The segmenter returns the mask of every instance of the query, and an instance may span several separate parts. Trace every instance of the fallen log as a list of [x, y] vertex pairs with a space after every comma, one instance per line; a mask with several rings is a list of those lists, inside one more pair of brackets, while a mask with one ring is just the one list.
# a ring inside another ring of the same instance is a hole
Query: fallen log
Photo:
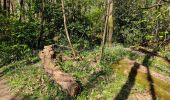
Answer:
[[64, 91], [69, 95], [72, 97], [79, 95], [77, 94], [80, 93], [81, 89], [80, 90], [80, 85], [78, 84], [73, 76], [64, 72], [60, 70], [59, 66], [56, 66], [54, 61], [55, 57], [54, 51], [53, 49], [53, 45], [48, 45], [50, 46], [45, 46], [43, 50], [39, 52], [39, 56], [42, 62], [44, 69], [52, 78], [63, 90]]
[[139, 55], [139, 51], [141, 55], [145, 54], [158, 57], [162, 59], [168, 63], [170, 64], [170, 60], [159, 52], [157, 52], [151, 49], [149, 49], [142, 47], [132, 47], [128, 48], [125, 48], [125, 50], [135, 52], [133, 53], [138, 53]]

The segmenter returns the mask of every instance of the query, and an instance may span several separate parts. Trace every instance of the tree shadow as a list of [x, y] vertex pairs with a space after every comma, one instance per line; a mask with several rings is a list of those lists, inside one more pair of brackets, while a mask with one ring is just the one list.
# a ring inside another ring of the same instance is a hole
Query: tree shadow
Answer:
[[[77, 81], [80, 86], [81, 90], [81, 91], [78, 95], [79, 95], [84, 92], [81, 92], [84, 91], [85, 91], [85, 94], [88, 95], [89, 91], [93, 88], [94, 88], [99, 84], [97, 83], [101, 82], [101, 78], [99, 77], [104, 76], [106, 76], [106, 72], [104, 70], [100, 70], [100, 71], [95, 72], [90, 75], [87, 80], [89, 81], [87, 83], [83, 85], [80, 81]], [[67, 99], [65, 100], [73, 100], [77, 98], [77, 96], [76, 97]]]
[[88, 81], [84, 86], [84, 88], [88, 90], [95, 87], [96, 84], [100, 82], [99, 76], [100, 77], [101, 76], [105, 76], [106, 74], [106, 72], [102, 70], [98, 72], [95, 72], [91, 75], [90, 76], [88, 79]]
[[88, 81], [83, 87], [83, 89], [90, 90], [90, 89], [95, 87], [95, 85], [99, 83], [101, 79], [98, 78], [101, 76], [105, 76], [106, 74], [106, 72], [102, 70], [98, 72], [95, 72], [91, 75], [89, 76]]
[[[122, 88], [115, 98], [113, 99], [118, 100], [124, 100], [128, 99], [129, 95], [130, 95], [130, 91], [131, 91], [135, 83], [135, 78], [137, 74], [137, 70], [138, 70], [140, 66], [141, 65], [135, 62], [133, 67], [132, 67], [128, 77], [128, 79], [125, 84], [124, 84]], [[152, 100], [156, 100], [156, 95], [153, 83], [155, 82], [153, 81], [149, 67], [150, 65], [150, 61], [148, 60], [150, 60], [152, 56], [155, 56], [152, 54], [157, 54], [158, 49], [155, 49], [151, 52], [153, 53], [147, 53], [142, 63], [142, 65], [144, 65], [147, 69], [147, 79], [149, 83], [150, 89], [150, 93], [152, 97]]]
[[153, 56], [148, 54], [147, 54], [144, 59], [142, 64], [147, 68], [147, 79], [149, 83], [150, 91], [151, 97], [152, 95], [152, 100], [156, 100], [156, 96], [155, 89], [153, 83], [154, 85], [154, 81], [153, 81], [149, 67], [150, 64], [149, 59]]
[[138, 70], [140, 66], [141, 65], [135, 62], [132, 68], [131, 69], [130, 73], [129, 74], [128, 79], [121, 89], [120, 91], [114, 99], [115, 100], [124, 100], [128, 99], [130, 92], [132, 89], [135, 83], [135, 79], [137, 75], [137, 70]]

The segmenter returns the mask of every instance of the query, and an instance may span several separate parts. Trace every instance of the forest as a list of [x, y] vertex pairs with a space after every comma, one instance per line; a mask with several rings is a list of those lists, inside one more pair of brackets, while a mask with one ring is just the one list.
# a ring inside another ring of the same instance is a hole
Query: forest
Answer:
[[0, 0], [0, 100], [170, 100], [170, 0]]

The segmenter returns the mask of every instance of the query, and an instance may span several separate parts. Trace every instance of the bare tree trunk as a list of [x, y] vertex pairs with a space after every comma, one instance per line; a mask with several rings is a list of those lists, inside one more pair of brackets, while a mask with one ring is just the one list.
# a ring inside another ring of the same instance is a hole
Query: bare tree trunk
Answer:
[[8, 16], [10, 16], [10, 0], [7, 0], [7, 6]]
[[4, 14], [6, 17], [7, 13], [7, 3], [6, 5], [7, 1], [5, 0], [4, 1]]
[[11, 2], [11, 13], [14, 14], [14, 2]]
[[101, 60], [104, 54], [104, 50], [106, 39], [107, 31], [108, 25], [107, 27], [108, 23], [108, 19], [109, 19], [108, 15], [109, 11], [109, 7], [106, 7], [107, 9], [106, 17], [104, 30], [102, 43], [101, 44], [101, 50], [99, 62], [101, 62]]
[[0, 13], [2, 10], [2, 1], [0, 0]]
[[44, 31], [44, 0], [42, 0], [42, 4], [41, 17], [41, 27], [40, 34], [38, 40], [38, 48], [42, 48], [42, 43], [41, 45], [42, 39], [42, 38]]
[[109, 13], [108, 17], [109, 15], [108, 22], [108, 46], [111, 47], [112, 45], [112, 41], [113, 27], [113, 14], [112, 16], [113, 8], [113, 1], [112, 0], [108, 0], [109, 2]]
[[23, 19], [24, 5], [24, 0], [20, 0], [20, 16], [19, 21], [21, 22]]
[[76, 56], [76, 53], [72, 45], [69, 35], [67, 27], [66, 19], [65, 12], [64, 4], [64, 0], [61, 0], [62, 5], [62, 9], [64, 21], [65, 32], [70, 46], [72, 50], [73, 55]]

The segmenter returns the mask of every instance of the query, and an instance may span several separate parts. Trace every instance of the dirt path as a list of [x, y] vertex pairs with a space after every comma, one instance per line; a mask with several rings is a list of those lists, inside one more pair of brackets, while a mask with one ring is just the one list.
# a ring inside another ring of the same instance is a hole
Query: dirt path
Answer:
[[8, 83], [1, 75], [0, 78], [0, 100], [22, 100], [22, 98], [21, 98], [16, 94], [12, 93], [12, 90], [11, 92], [9, 85], [8, 87]]
[[9, 100], [14, 99], [12, 98], [16, 96], [12, 94], [11, 93], [9, 87], [7, 85], [7, 81], [5, 80], [1, 77], [0, 80], [0, 100]]

